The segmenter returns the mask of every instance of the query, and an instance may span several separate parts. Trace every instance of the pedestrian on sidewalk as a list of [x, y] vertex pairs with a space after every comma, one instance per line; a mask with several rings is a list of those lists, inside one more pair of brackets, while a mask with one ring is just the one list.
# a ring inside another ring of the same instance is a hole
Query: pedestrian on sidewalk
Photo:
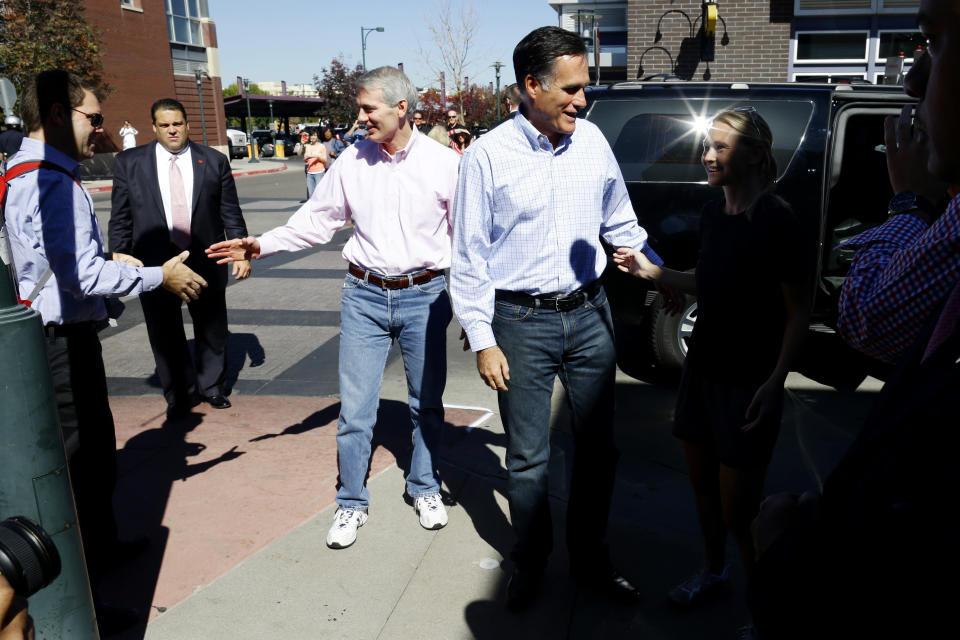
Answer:
[[443, 270], [450, 265], [451, 217], [459, 157], [452, 151], [428, 141], [410, 123], [418, 96], [415, 86], [400, 70], [382, 66], [363, 75], [357, 82], [358, 125], [365, 125], [370, 136], [346, 149], [304, 205], [285, 224], [262, 235], [216, 243], [206, 253], [220, 263], [264, 257], [283, 251], [293, 251], [329, 242], [335, 233], [352, 219], [354, 232], [341, 253], [349, 264], [342, 291], [339, 373], [341, 407], [337, 438], [339, 469], [338, 508], [325, 542], [332, 549], [346, 548], [355, 542], [358, 528], [368, 520], [369, 495], [365, 481], [370, 459], [373, 429], [376, 422], [380, 384], [391, 343], [399, 342], [407, 377], [413, 448], [406, 488], [424, 529], [439, 529], [448, 523], [446, 511], [440, 497], [440, 480], [433, 457], [439, 443], [444, 417], [442, 399], [446, 378], [446, 329], [452, 316]]
[[[228, 277], [227, 268], [209, 263], [202, 251], [214, 241], [245, 236], [247, 232], [228, 159], [220, 151], [189, 141], [189, 126], [183, 104], [166, 97], [152, 104], [151, 113], [156, 141], [119, 153], [115, 160], [109, 235], [111, 250], [132, 255], [148, 265], [158, 265], [185, 249], [192, 252], [186, 263], [206, 279], [210, 286], [199, 299], [186, 302], [193, 323], [194, 343], [193, 358], [188, 348], [181, 311], [182, 300], [163, 291], [147, 292], [140, 296], [150, 344], [154, 355], [169, 419], [180, 419], [202, 400], [218, 410], [231, 407], [225, 387], [228, 331], [225, 292]], [[250, 263], [243, 260], [233, 265], [233, 275], [238, 281], [250, 276]]]
[[[567, 540], [572, 576], [580, 583], [617, 598], [635, 599], [637, 591], [613, 566], [607, 548], [607, 526], [618, 453], [613, 442], [615, 355], [612, 318], [599, 277], [607, 264], [600, 236], [615, 246], [632, 246], [659, 262], [638, 222], [611, 149], [596, 125], [575, 116], [585, 104], [584, 88], [589, 81], [585, 45], [577, 34], [555, 27], [543, 27], [528, 34], [514, 49], [513, 60], [518, 82], [523, 88], [523, 108], [513, 120], [482, 136], [464, 152], [455, 203], [451, 291], [455, 310], [476, 355], [481, 378], [496, 391], [507, 440], [508, 499], [516, 540], [512, 555], [515, 565], [507, 589], [507, 607], [517, 611], [531, 604], [539, 587], [552, 545], [548, 476], [551, 395], [555, 378], [560, 375], [572, 411], [575, 454], [567, 520]], [[448, 114], [452, 123], [458, 115], [452, 109]]]
[[308, 143], [301, 146], [301, 155], [304, 157], [307, 188], [307, 199], [309, 199], [324, 174], [328, 158], [326, 149], [323, 143], [319, 142], [317, 133], [314, 131], [310, 133]]
[[133, 127], [129, 120], [125, 120], [121, 129], [118, 131], [122, 139], [122, 150], [126, 150], [136, 146], [136, 136], [139, 132]]

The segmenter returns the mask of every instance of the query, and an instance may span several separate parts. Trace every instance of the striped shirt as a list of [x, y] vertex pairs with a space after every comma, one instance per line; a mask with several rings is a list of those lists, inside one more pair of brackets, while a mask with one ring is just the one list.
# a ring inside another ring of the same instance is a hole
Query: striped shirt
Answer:
[[882, 225], [856, 236], [843, 246], [859, 247], [844, 283], [839, 305], [838, 331], [845, 341], [857, 350], [888, 363], [894, 363], [914, 341], [953, 288], [960, 280], [960, 195], [952, 200], [945, 213], [930, 226], [914, 215], [898, 215]]
[[562, 137], [556, 148], [520, 113], [480, 138], [463, 153], [454, 208], [453, 252], [450, 288], [453, 306], [475, 352], [496, 345], [491, 325], [496, 288], [536, 295], [548, 294], [565, 295], [600, 277], [608, 261], [599, 236], [615, 247], [625, 246], [640, 250], [657, 264], [663, 263], [647, 243], [647, 234], [638, 224], [619, 167], [606, 139], [593, 123], [580, 119], [573, 133]]

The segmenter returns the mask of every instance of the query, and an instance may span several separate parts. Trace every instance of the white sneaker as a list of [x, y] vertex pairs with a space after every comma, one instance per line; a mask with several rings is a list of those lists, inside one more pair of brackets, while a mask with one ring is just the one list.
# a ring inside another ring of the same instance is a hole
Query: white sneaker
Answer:
[[326, 537], [326, 545], [332, 549], [340, 549], [348, 547], [356, 541], [358, 528], [366, 522], [368, 518], [366, 511], [354, 508], [347, 508], [339, 507], [336, 512], [333, 523]]
[[422, 527], [429, 530], [435, 530], [444, 527], [448, 522], [448, 517], [446, 511], [439, 494], [431, 494], [416, 498], [414, 503], [415, 511], [419, 516], [419, 520]]

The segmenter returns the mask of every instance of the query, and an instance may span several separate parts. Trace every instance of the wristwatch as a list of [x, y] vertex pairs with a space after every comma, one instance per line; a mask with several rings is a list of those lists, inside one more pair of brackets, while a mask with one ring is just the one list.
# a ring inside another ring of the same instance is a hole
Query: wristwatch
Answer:
[[936, 206], [923, 196], [911, 190], [907, 190], [894, 195], [889, 202], [888, 209], [888, 216], [891, 217], [895, 215], [907, 213], [913, 214], [929, 223], [938, 216], [938, 212]]

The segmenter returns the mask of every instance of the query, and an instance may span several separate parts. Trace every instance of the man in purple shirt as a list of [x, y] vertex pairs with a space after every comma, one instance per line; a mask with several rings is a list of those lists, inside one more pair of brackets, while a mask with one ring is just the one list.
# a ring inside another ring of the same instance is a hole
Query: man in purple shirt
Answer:
[[443, 422], [442, 396], [446, 375], [446, 329], [452, 316], [443, 270], [450, 266], [451, 214], [460, 158], [452, 151], [428, 141], [410, 123], [417, 101], [417, 90], [401, 71], [383, 66], [366, 73], [357, 81], [358, 124], [365, 125], [369, 136], [344, 151], [309, 199], [285, 224], [262, 235], [213, 244], [206, 253], [221, 263], [266, 256], [283, 251], [293, 251], [328, 242], [351, 218], [355, 230], [341, 253], [349, 265], [342, 292], [339, 373], [341, 401], [337, 440], [340, 477], [335, 518], [325, 542], [333, 550], [348, 547], [355, 541], [358, 527], [366, 523], [369, 496], [365, 483], [377, 410], [379, 389], [388, 352], [394, 339], [400, 344], [407, 376], [414, 449], [405, 486], [424, 528], [437, 530], [447, 524], [447, 515], [440, 497], [440, 482], [432, 457]]

